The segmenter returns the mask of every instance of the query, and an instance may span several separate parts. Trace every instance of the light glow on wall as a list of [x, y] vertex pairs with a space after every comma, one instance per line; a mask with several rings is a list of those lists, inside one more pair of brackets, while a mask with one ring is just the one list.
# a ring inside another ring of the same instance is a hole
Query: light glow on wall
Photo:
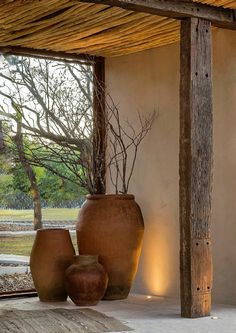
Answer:
[[[142, 263], [142, 278], [150, 294], [160, 296], [168, 294], [170, 286], [170, 282], [172, 278], [172, 271], [173, 257], [171, 254], [172, 250], [171, 241], [172, 235], [170, 232], [170, 227], [168, 224], [171, 222], [165, 219], [157, 221], [156, 215], [152, 222], [148, 220], [148, 228], [146, 228], [144, 241]], [[175, 261], [179, 261], [179, 255], [177, 251]]]

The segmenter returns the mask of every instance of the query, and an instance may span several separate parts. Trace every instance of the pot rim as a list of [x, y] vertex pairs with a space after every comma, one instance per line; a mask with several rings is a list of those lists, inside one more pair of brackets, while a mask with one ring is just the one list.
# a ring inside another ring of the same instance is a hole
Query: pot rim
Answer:
[[73, 258], [77, 259], [78, 258], [94, 258], [98, 259], [99, 257], [99, 255], [95, 254], [90, 254], [92, 255], [88, 254], [76, 254], [72, 256], [74, 257]]
[[93, 257], [97, 257], [100, 255], [96, 254], [74, 254], [73, 256], [74, 258], [79, 257], [84, 257], [82, 258], [88, 257], [86, 258]]
[[134, 200], [135, 198], [136, 197], [132, 194], [89, 194], [85, 197], [89, 200], [102, 200], [100, 199], [107, 200], [111, 199], [114, 200]]
[[73, 262], [76, 263], [84, 264], [88, 265], [86, 264], [91, 264], [98, 263], [99, 255], [90, 255], [88, 254], [84, 255], [78, 254], [80, 255], [74, 255], [73, 258]]
[[61, 231], [65, 232], [66, 230], [66, 232], [70, 230], [69, 229], [63, 228], [40, 228], [42, 229], [38, 229], [37, 232], [44, 232], [48, 231], [61, 232]]

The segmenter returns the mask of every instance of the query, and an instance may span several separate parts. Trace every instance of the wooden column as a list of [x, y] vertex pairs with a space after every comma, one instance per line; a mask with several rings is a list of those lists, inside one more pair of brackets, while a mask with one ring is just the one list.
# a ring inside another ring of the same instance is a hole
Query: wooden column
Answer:
[[189, 18], [182, 21], [181, 26], [180, 84], [180, 236], [180, 262], [181, 284], [181, 316], [194, 318], [209, 315], [211, 310], [212, 268], [212, 258], [210, 228], [212, 180], [212, 126], [212, 90], [211, 67], [211, 23], [203, 19]]
[[94, 174], [95, 194], [105, 194], [105, 163], [106, 141], [106, 130], [105, 107], [105, 59], [101, 57], [97, 57], [95, 61], [94, 66], [94, 78], [93, 82], [94, 86], [93, 102], [94, 122], [94, 139], [93, 146], [94, 154], [93, 152], [94, 160], [94, 168], [93, 172]]

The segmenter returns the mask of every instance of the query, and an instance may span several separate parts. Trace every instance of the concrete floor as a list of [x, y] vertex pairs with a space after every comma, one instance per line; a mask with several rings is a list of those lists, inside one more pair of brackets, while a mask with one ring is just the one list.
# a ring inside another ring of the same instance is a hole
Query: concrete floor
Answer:
[[[127, 300], [119, 301], [102, 301], [96, 306], [92, 308], [120, 320], [134, 330], [133, 332], [142, 333], [215, 333], [236, 333], [236, 307], [221, 305], [213, 306], [212, 312], [212, 316], [198, 319], [185, 319], [180, 317], [180, 308], [178, 300], [169, 298], [153, 297], [149, 298], [143, 295], [130, 295]], [[36, 298], [28, 298], [26, 299], [5, 300], [0, 302], [0, 314], [2, 309], [17, 309], [28, 310], [60, 307], [71, 308], [76, 308], [70, 300], [62, 303], [42, 303]]]

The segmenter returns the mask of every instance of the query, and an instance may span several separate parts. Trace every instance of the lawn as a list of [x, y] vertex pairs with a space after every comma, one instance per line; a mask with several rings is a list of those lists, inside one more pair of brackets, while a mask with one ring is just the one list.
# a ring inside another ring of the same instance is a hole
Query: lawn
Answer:
[[[42, 212], [43, 220], [76, 220], [78, 213], [79, 209], [77, 208], [44, 208], [46, 209], [42, 209]], [[8, 220], [13, 221], [20, 221], [18, 220], [27, 221], [32, 221], [33, 219], [33, 210], [14, 210], [0, 209], [0, 221]]]
[[[30, 254], [34, 239], [34, 236], [18, 236], [14, 237], [0, 237], [0, 253], [8, 254], [23, 255], [30, 255]], [[75, 221], [77, 217], [78, 213], [78, 208], [48, 208], [42, 210], [43, 220], [49, 220], [66, 221], [71, 220]], [[0, 222], [5, 220], [16, 221], [33, 221], [33, 210], [0, 210]], [[76, 246], [76, 236], [73, 234], [72, 239], [74, 246]]]
[[[3, 254], [7, 254], [22, 255], [29, 256], [31, 251], [32, 246], [34, 241], [34, 236], [25, 236], [19, 237], [4, 237], [0, 238], [0, 253]], [[72, 235], [72, 241], [75, 248], [76, 252], [78, 252], [77, 250], [76, 235]]]

